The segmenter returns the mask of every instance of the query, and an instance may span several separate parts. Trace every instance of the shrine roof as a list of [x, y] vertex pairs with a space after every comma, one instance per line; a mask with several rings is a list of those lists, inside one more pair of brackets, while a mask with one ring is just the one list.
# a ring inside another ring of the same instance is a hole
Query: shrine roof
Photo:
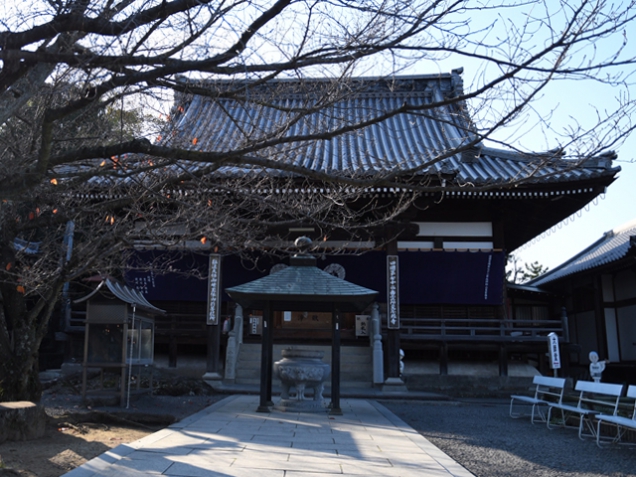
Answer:
[[585, 249], [554, 269], [549, 271], [526, 284], [529, 285], [539, 287], [571, 275], [590, 270], [618, 261], [628, 256], [628, 253], [636, 253], [636, 219], [605, 233], [601, 238]]
[[101, 281], [97, 287], [92, 292], [85, 296], [74, 301], [74, 303], [78, 303], [86, 301], [99, 294], [103, 294], [107, 290], [114, 296], [126, 303], [137, 306], [152, 313], [161, 314], [165, 314], [165, 310], [156, 307], [149, 302], [147, 300], [142, 293], [135, 289], [120, 283], [112, 279], [108, 278]]
[[[217, 92], [208, 96], [181, 93], [176, 97], [168, 131], [157, 141], [158, 145], [197, 151], [224, 152], [245, 151], [244, 155], [312, 171], [356, 177], [376, 177], [383, 174], [412, 175], [433, 175], [451, 180], [458, 185], [481, 185], [510, 183], [555, 184], [601, 178], [612, 179], [621, 168], [612, 166], [614, 153], [583, 159], [568, 159], [561, 149], [537, 154], [487, 147], [480, 140], [465, 103], [452, 99], [464, 94], [460, 72], [446, 74], [385, 78], [362, 78], [341, 84], [332, 79], [294, 80], [273, 80], [261, 86], [248, 82], [216, 82], [205, 86]], [[251, 168], [222, 167], [216, 172], [230, 175], [263, 172], [270, 174], [293, 175], [293, 170], [283, 171], [252, 166]], [[188, 167], [193, 173], [209, 165], [192, 162]], [[273, 138], [283, 139], [283, 143], [260, 147]], [[329, 137], [336, 130], [346, 130], [341, 135]], [[192, 84], [194, 92], [199, 86]]]

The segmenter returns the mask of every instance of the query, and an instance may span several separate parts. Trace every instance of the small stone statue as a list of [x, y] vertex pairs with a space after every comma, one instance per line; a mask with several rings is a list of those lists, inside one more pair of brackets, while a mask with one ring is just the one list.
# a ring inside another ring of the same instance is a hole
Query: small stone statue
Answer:
[[594, 382], [600, 383], [602, 374], [605, 369], [606, 364], [610, 362], [607, 360], [599, 361], [599, 356], [595, 351], [589, 352], [590, 366], [589, 364], [590, 375]]

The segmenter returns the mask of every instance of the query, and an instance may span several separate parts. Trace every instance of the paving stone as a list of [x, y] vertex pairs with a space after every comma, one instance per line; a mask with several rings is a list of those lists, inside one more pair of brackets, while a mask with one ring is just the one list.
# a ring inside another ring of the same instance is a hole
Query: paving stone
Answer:
[[345, 475], [384, 476], [471, 477], [468, 472], [380, 405], [371, 401], [352, 399], [343, 400], [342, 407], [346, 416], [330, 416], [325, 413], [297, 413], [287, 412], [255, 413], [259, 398], [253, 396], [236, 396], [215, 404], [197, 414], [199, 419], [189, 419], [184, 425], [171, 427], [140, 440], [112, 450], [101, 459], [95, 459], [72, 472], [68, 477], [135, 477], [143, 475], [161, 475], [179, 477], [285, 477]]

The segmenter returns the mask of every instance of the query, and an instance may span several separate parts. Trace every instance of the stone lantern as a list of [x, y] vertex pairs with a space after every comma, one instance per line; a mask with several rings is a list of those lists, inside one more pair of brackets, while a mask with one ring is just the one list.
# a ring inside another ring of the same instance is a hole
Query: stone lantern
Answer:
[[[377, 292], [336, 277], [316, 267], [316, 258], [308, 253], [302, 251], [290, 258], [290, 266], [278, 272], [242, 285], [229, 288], [225, 290], [231, 298], [244, 308], [263, 309], [263, 325], [259, 406], [257, 410], [261, 412], [269, 412], [269, 406], [273, 405], [271, 398], [273, 359], [272, 317], [274, 311], [303, 311], [308, 309], [332, 313], [331, 400], [329, 407], [332, 414], [342, 414], [340, 404], [340, 313], [345, 312], [361, 312], [376, 298]], [[295, 241], [299, 248], [309, 249], [312, 241], [304, 236]]]

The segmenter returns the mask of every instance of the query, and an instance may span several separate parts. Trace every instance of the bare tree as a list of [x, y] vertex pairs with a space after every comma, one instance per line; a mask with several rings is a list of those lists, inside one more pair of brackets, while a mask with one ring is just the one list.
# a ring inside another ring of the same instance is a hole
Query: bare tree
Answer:
[[506, 279], [509, 283], [522, 284], [530, 281], [548, 272], [549, 267], [545, 266], [537, 261], [530, 263], [523, 263], [515, 254], [509, 254], [507, 258], [507, 264]]
[[[554, 80], [585, 78], [619, 86], [628, 84], [635, 57], [628, 55], [626, 32], [636, 13], [633, 2], [617, 6], [605, 1], [521, 2], [487, 2], [387, 0], [229, 0], [32, 0], [25, 2], [5, 2], [0, 19], [0, 162], [0, 387], [4, 399], [38, 399], [37, 351], [64, 283], [91, 271], [120, 267], [122, 254], [141, 242], [147, 247], [194, 243], [249, 249], [275, 239], [276, 226], [309, 221], [326, 230], [353, 228], [353, 238], [366, 238], [374, 226], [397, 216], [419, 192], [440, 187], [436, 179], [417, 174], [429, 166], [481, 143], [531, 109], [534, 100]], [[465, 139], [434, 155], [409, 180], [388, 170], [384, 175], [340, 174], [306, 169], [285, 159], [311, 141], [326, 140], [402, 114], [431, 114], [444, 107], [468, 109], [481, 126], [467, 128]], [[167, 126], [146, 119], [177, 95], [204, 95], [212, 101], [254, 102], [253, 91], [261, 86], [263, 93], [257, 99], [265, 107], [277, 107], [272, 80], [286, 78], [298, 81], [305, 93], [315, 86], [306, 77], [331, 77], [313, 92], [304, 108], [287, 110], [288, 122], [268, 130], [253, 129], [230, 148], [199, 150], [193, 142], [166, 141]], [[421, 105], [408, 102], [345, 122], [290, 134], [290, 126], [356, 92], [358, 73], [387, 77], [420, 61], [433, 63], [450, 55], [479, 60], [485, 65], [482, 76], [464, 92]], [[625, 99], [586, 130], [575, 126], [561, 144], [573, 150], [571, 165], [614, 146], [631, 131], [632, 101]], [[356, 201], [364, 187], [396, 187], [406, 191], [398, 201], [374, 204]], [[226, 168], [280, 172], [274, 177], [262, 174], [233, 174], [217, 180]], [[529, 180], [541, 170], [540, 160], [517, 182]], [[284, 194], [288, 189], [320, 192], [304, 194]], [[593, 46], [608, 43], [603, 55]], [[478, 24], [472, 17], [489, 18]]]

